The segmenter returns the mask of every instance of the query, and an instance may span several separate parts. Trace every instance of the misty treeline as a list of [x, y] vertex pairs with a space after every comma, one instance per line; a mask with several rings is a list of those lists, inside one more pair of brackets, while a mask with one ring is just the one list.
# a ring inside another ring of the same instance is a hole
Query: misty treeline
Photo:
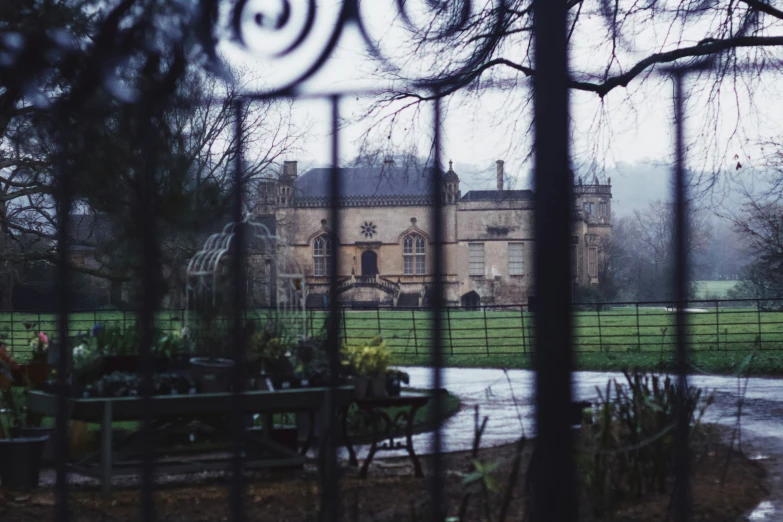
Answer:
[[[638, 301], [664, 301], [674, 299], [675, 269], [674, 206], [670, 202], [654, 201], [643, 208], [635, 210], [632, 214], [614, 218], [611, 238], [604, 245], [606, 255], [604, 264], [599, 267], [599, 284], [593, 287], [577, 289], [575, 300], [585, 302]], [[738, 280], [749, 258], [741, 246], [745, 243], [730, 222], [716, 218], [713, 212], [702, 208], [691, 209], [688, 217], [689, 225], [686, 247], [690, 268], [688, 276], [691, 281], [710, 280]], [[697, 286], [692, 283], [689, 288], [689, 297], [697, 298]], [[717, 294], [708, 298], [721, 298]]]

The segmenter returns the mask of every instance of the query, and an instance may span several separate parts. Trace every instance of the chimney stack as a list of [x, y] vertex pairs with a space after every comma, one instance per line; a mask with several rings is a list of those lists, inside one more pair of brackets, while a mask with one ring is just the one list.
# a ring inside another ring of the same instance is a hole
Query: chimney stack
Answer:
[[284, 161], [283, 170], [283, 175], [287, 177], [296, 178], [298, 173], [297, 161]]
[[497, 160], [496, 164], [497, 166], [497, 190], [502, 192], [504, 185], [504, 160]]

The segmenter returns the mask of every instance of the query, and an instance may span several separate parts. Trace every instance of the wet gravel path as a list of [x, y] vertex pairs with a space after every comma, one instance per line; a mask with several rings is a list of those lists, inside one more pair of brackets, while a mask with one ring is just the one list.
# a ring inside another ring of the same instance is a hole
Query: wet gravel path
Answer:
[[[462, 410], [445, 422], [442, 432], [445, 451], [457, 451], [470, 449], [473, 440], [474, 408], [478, 405], [481, 417], [489, 418], [482, 440], [483, 448], [513, 442], [522, 434], [535, 435], [533, 397], [534, 373], [528, 370], [510, 370], [466, 368], [446, 368], [443, 375], [444, 386], [462, 400]], [[783, 413], [783, 379], [751, 378], [748, 382], [742, 409], [741, 425], [742, 449], [750, 458], [761, 460], [769, 473], [767, 481], [770, 497], [746, 517], [749, 521], [783, 521]], [[707, 411], [704, 421], [728, 426], [736, 426], [739, 391], [738, 386], [746, 383], [729, 376], [694, 376], [689, 380], [692, 384], [714, 392], [715, 402]], [[608, 380], [616, 377], [621, 383], [625, 380], [621, 373], [599, 372], [576, 372], [574, 376], [574, 395], [579, 400], [595, 401], [597, 397], [596, 385], [604, 389]], [[412, 387], [430, 388], [430, 369], [418, 367], [404, 368], [410, 374]], [[431, 434], [420, 434], [413, 439], [418, 453], [428, 453], [431, 447]]]

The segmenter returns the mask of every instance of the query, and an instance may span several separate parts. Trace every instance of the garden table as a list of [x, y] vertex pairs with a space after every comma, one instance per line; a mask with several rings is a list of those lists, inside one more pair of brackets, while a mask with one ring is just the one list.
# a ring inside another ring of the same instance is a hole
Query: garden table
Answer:
[[[66, 410], [68, 418], [101, 425], [100, 451], [68, 465], [71, 471], [99, 479], [104, 493], [110, 492], [112, 476], [141, 470], [140, 459], [122, 459], [128, 455], [131, 442], [139, 443], [139, 430], [120, 440], [114, 440], [112, 423], [116, 421], [140, 421], [144, 419], [146, 405], [142, 397], [127, 397], [113, 398], [102, 397], [98, 398], [66, 398]], [[333, 418], [344, 413], [353, 399], [354, 391], [353, 386], [341, 386], [334, 389], [331, 411], [326, 411], [326, 395], [329, 388], [308, 388], [271, 391], [251, 391], [241, 393], [242, 413], [246, 415], [261, 414], [265, 417], [265, 428], [260, 436], [245, 431], [245, 441], [261, 448], [266, 452], [263, 458], [245, 460], [243, 466], [247, 469], [277, 466], [296, 466], [315, 460], [306, 456], [306, 449], [301, 454], [270, 439], [269, 427], [273, 413], [303, 412], [313, 417], [318, 413], [324, 418]], [[159, 432], [192, 420], [211, 421], [216, 428], [228, 430], [224, 419], [232, 412], [234, 393], [214, 393], [186, 395], [155, 395], [150, 400], [150, 412], [154, 429]], [[167, 459], [156, 462], [156, 471], [170, 473], [198, 472], [230, 469], [230, 459], [176, 460]], [[52, 417], [57, 416], [58, 396], [38, 391], [31, 391], [28, 396], [28, 407], [33, 412]], [[313, 434], [311, 429], [306, 447], [312, 442]]]
[[[359, 474], [360, 478], [366, 478], [369, 465], [378, 451], [390, 451], [406, 449], [413, 464], [416, 477], [424, 477], [420, 462], [415, 452], [412, 437], [416, 412], [429, 401], [432, 392], [418, 392], [406, 391], [399, 396], [377, 397], [369, 397], [355, 400], [357, 407], [369, 417], [372, 434], [371, 444], [368, 455], [364, 462]], [[345, 436], [352, 463], [356, 462], [351, 442], [348, 438], [347, 430], [345, 430]], [[398, 431], [401, 422], [405, 424], [404, 429], [404, 443], [394, 439], [399, 438]], [[394, 408], [391, 415], [387, 408]]]

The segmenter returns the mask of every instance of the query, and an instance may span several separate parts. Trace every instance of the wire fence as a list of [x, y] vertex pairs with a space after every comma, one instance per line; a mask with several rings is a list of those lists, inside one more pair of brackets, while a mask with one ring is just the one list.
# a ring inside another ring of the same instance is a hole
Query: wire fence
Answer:
[[[617, 302], [619, 303], [573, 304], [573, 346], [575, 352], [655, 352], [671, 350], [674, 344], [675, 305], [665, 302]], [[698, 300], [689, 302], [685, 310], [688, 318], [687, 344], [691, 350], [742, 351], [757, 347], [766, 350], [783, 349], [783, 299], [741, 300]], [[445, 308], [441, 323], [442, 340], [445, 355], [512, 355], [529, 353], [535, 345], [536, 337], [534, 314], [527, 305], [484, 306], [479, 309]], [[433, 344], [433, 324], [431, 311], [425, 308], [377, 308], [370, 310], [343, 309], [340, 326], [345, 343], [355, 345], [369, 341], [375, 336], [382, 336], [396, 356], [405, 358], [431, 354]], [[57, 317], [52, 314], [19, 311], [0, 314], [0, 332], [13, 353], [24, 360], [32, 336], [40, 331], [54, 332]], [[75, 312], [70, 315], [69, 336], [88, 335], [95, 324], [136, 328], [136, 313], [127, 311], [92, 310]], [[185, 310], [173, 309], [156, 313], [156, 327], [164, 332], [179, 334], [188, 323]], [[327, 320], [328, 310], [311, 309], [306, 312], [306, 334], [311, 337], [319, 335]], [[275, 318], [274, 309], [245, 310], [245, 318], [263, 322]]]
[[[620, 303], [576, 304], [572, 307], [573, 348], [575, 352], [656, 352], [674, 349], [675, 338], [676, 306], [666, 302], [624, 302]], [[726, 300], [690, 301], [685, 308], [688, 324], [685, 340], [690, 350], [742, 351], [757, 347], [770, 350], [783, 349], [783, 300], [776, 299], [758, 300]], [[536, 344], [535, 314], [527, 305], [486, 306], [478, 310], [447, 307], [441, 321], [444, 353], [448, 355], [512, 355], [529, 353]], [[433, 324], [430, 313], [425, 309], [378, 309], [371, 311], [351, 311], [343, 314], [344, 337], [348, 343], [358, 344], [378, 335], [382, 336], [395, 354], [404, 357], [428, 354], [432, 350]]]

